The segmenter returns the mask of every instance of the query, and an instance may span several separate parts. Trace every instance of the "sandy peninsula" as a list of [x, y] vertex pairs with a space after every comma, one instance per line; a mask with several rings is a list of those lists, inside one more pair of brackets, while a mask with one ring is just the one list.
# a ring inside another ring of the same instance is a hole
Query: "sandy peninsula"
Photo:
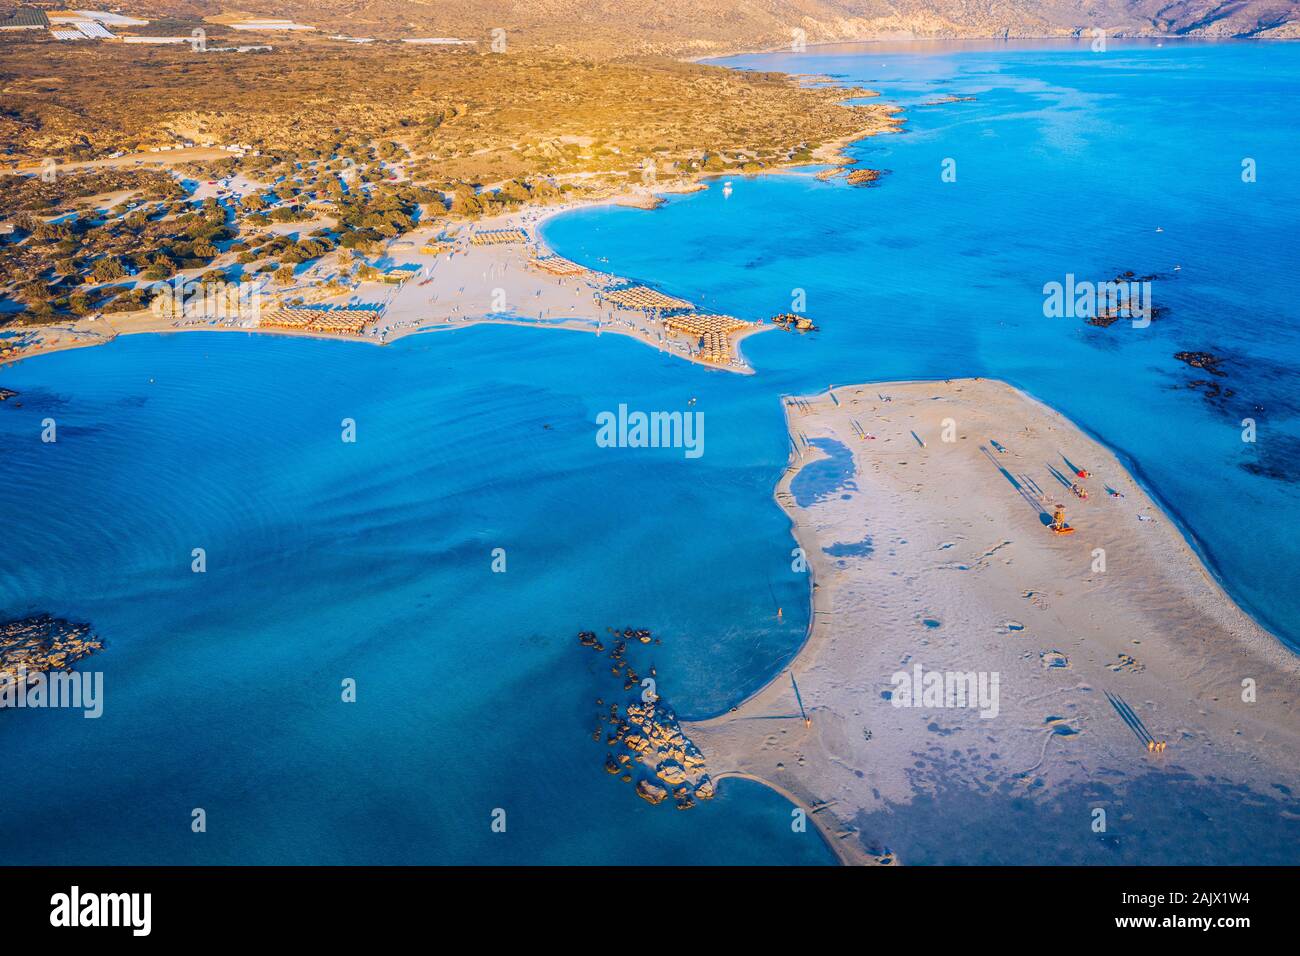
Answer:
[[[664, 312], [616, 302], [609, 293], [637, 285], [619, 276], [582, 267], [556, 256], [539, 237], [540, 227], [551, 217], [579, 208], [614, 204], [652, 211], [667, 195], [710, 188], [698, 182], [664, 188], [630, 187], [603, 196], [546, 206], [529, 206], [512, 213], [468, 223], [435, 222], [408, 232], [368, 258], [377, 270], [406, 269], [411, 277], [395, 285], [379, 279], [356, 283], [337, 293], [327, 284], [340, 277], [340, 265], [332, 255], [304, 269], [290, 286], [277, 285], [268, 275], [255, 279], [259, 315], [222, 313], [214, 317], [203, 313], [181, 320], [154, 310], [104, 314], [32, 328], [20, 335], [17, 347], [0, 362], [105, 343], [121, 335], [180, 332], [247, 332], [386, 344], [412, 334], [483, 324], [504, 324], [628, 336], [667, 354], [724, 371], [753, 374], [739, 346], [750, 335], [777, 327], [760, 319], [739, 320], [721, 347], [710, 351], [702, 337], [676, 327], [668, 317], [694, 312], [694, 305], [679, 299], [682, 307]], [[380, 317], [355, 334], [276, 328], [265, 321], [266, 314], [296, 301], [313, 308], [365, 308], [380, 311]], [[521, 232], [524, 241], [495, 244], [475, 243], [476, 235]]]
[[[1043, 800], [1088, 779], [1124, 780], [1152, 773], [1230, 783], [1246, 794], [1290, 794], [1300, 780], [1300, 719], [1295, 708], [1300, 659], [1238, 608], [1211, 576], [1179, 530], [1111, 453], [1062, 416], [1005, 383], [979, 379], [849, 386], [811, 397], [785, 399], [793, 455], [775, 493], [808, 560], [813, 613], [805, 645], [788, 668], [730, 714], [682, 727], [704, 754], [715, 781], [733, 774], [764, 781], [807, 809], [844, 863], [908, 863], [856, 824], [872, 812], [918, 799], [926, 784], [914, 770], [929, 753], [960, 754], [953, 773], [975, 787], [1009, 783], [1028, 799]], [[1057, 535], [1048, 527], [1059, 505], [1074, 533]], [[926, 684], [931, 674], [949, 677], [953, 689]]]

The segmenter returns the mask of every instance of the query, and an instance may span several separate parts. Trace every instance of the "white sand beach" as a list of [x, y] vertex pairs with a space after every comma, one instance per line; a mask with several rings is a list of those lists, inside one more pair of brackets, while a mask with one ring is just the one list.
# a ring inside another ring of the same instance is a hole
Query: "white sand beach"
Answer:
[[[522, 325], [629, 336], [669, 354], [729, 371], [752, 374], [738, 346], [745, 337], [775, 326], [757, 324], [730, 336], [731, 353], [724, 362], [706, 362], [696, 341], [667, 329], [661, 317], [644, 310], [621, 307], [603, 298], [603, 294], [628, 282], [614, 274], [585, 270], [573, 275], [556, 275], [535, 266], [534, 259], [554, 256], [537, 235], [542, 224], [554, 215], [594, 203], [585, 202], [529, 209], [453, 229], [437, 226], [403, 236], [417, 247], [392, 254], [393, 262], [416, 263], [423, 270], [419, 278], [405, 283], [384, 302], [385, 312], [376, 329], [380, 341], [390, 341], [422, 328], [460, 326], [484, 323]], [[477, 233], [518, 229], [528, 235], [530, 242], [477, 246], [469, 240]], [[616, 195], [597, 204], [644, 205], [651, 197], [649, 192], [636, 191]], [[449, 232], [452, 250], [434, 256], [420, 253], [419, 246]]]
[[[847, 386], [814, 397], [787, 399], [786, 416], [796, 453], [775, 492], [809, 561], [813, 614], [806, 643], [788, 668], [730, 714], [682, 727], [704, 754], [714, 780], [736, 774], [766, 782], [807, 809], [845, 863], [906, 863], [853, 825], [862, 814], [917, 798], [917, 760], [934, 751], [960, 749], [969, 787], [1010, 781], [1028, 798], [1046, 801], [1066, 786], [1097, 777], [1118, 782], [1151, 772], [1223, 781], [1275, 796], [1300, 783], [1300, 719], [1295, 708], [1300, 659], [1234, 605], [1173, 523], [1108, 450], [1057, 413], [1004, 383], [986, 379]], [[954, 706], [954, 697], [918, 695], [917, 706], [894, 706], [898, 671], [912, 676], [921, 671], [997, 677], [996, 707]], [[1055, 535], [1048, 526], [1056, 505], [1062, 505], [1073, 534]]]

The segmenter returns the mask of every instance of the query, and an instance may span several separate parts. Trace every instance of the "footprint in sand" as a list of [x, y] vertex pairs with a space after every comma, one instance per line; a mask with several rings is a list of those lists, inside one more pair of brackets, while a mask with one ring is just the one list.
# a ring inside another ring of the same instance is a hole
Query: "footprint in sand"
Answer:
[[1108, 669], [1116, 673], [1122, 672], [1139, 673], [1145, 670], [1145, 666], [1133, 657], [1127, 654], [1119, 653], [1117, 662], [1107, 665]]
[[1056, 650], [1042, 652], [1040, 655], [1040, 660], [1044, 668], [1069, 668], [1070, 665], [1067, 656]]
[[1081, 732], [1067, 723], [1068, 718], [1055, 715], [1050, 715], [1044, 719], [1045, 726], [1049, 727], [1053, 735], [1060, 736], [1072, 736], [1077, 735]]
[[1007, 621], [998, 627], [997, 631], [1001, 634], [1008, 634], [1022, 632], [1025, 630], [1025, 625], [1016, 621]]
[[1030, 589], [1026, 589], [1021, 596], [1028, 600], [1034, 605], [1042, 609], [1046, 609], [1049, 606], [1042, 596], [1041, 592]]

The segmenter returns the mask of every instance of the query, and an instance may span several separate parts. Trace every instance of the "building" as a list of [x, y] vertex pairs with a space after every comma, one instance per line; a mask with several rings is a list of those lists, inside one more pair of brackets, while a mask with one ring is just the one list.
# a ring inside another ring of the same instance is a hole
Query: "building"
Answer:
[[419, 266], [409, 264], [388, 269], [381, 274], [380, 279], [386, 283], [399, 285], [419, 274]]
[[232, 29], [254, 31], [315, 31], [316, 27], [297, 23], [291, 20], [280, 18], [249, 18], [233, 21], [228, 24]]
[[50, 24], [47, 14], [41, 9], [29, 7], [19, 7], [11, 11], [0, 11], [0, 30], [42, 30], [48, 28]]

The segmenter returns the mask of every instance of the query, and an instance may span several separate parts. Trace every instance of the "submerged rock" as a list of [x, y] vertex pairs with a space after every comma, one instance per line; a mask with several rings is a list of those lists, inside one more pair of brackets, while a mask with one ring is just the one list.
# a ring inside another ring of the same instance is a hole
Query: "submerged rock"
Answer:
[[1212, 353], [1204, 351], [1183, 351], [1175, 353], [1174, 358], [1185, 363], [1194, 368], [1201, 369], [1215, 376], [1224, 377], [1228, 374], [1219, 367], [1224, 360], [1220, 357], [1216, 356]]
[[635, 789], [638, 796], [655, 806], [667, 797], [667, 791], [663, 788], [657, 786], [645, 780], [638, 782]]
[[1207, 379], [1196, 379], [1187, 383], [1187, 388], [1194, 391], [1201, 391], [1205, 398], [1212, 401], [1230, 398], [1236, 394], [1234, 389], [1222, 387], [1218, 382]]

